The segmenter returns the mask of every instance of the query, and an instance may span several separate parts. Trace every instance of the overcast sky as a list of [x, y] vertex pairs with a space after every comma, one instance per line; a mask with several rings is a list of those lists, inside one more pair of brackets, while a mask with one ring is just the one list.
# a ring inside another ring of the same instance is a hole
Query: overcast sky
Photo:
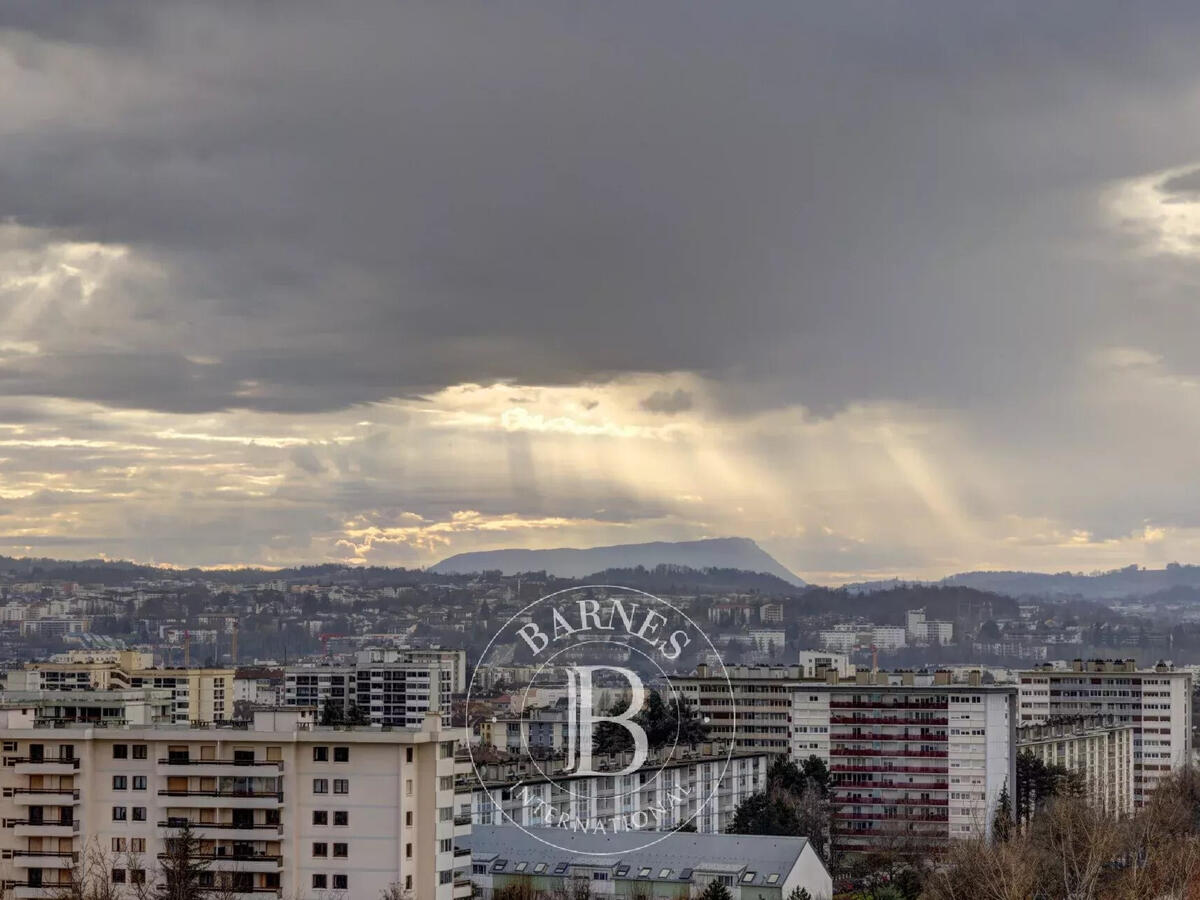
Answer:
[[824, 582], [998, 568], [1086, 570], [1200, 558], [1200, 14], [1194, 3], [638, 2], [226, 2], [10, 0], [0, 5], [0, 553], [209, 565], [346, 560], [416, 566], [471, 548], [561, 546], [735, 535], [751, 537], [806, 579]]

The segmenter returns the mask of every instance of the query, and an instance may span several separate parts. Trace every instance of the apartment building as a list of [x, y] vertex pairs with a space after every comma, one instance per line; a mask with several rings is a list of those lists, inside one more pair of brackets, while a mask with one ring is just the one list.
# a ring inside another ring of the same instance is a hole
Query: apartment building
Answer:
[[177, 723], [222, 721], [232, 718], [234, 669], [228, 668], [155, 668], [151, 654], [135, 651], [72, 651], [54, 656], [49, 662], [28, 662], [24, 668], [7, 673], [5, 686], [9, 690], [54, 691], [121, 690], [146, 687], [171, 690], [172, 695], [172, 716]]
[[715, 881], [725, 886], [733, 900], [785, 900], [794, 891], [805, 890], [813, 900], [828, 900], [834, 895], [831, 876], [805, 837], [681, 833], [665, 833], [648, 847], [646, 833], [623, 832], [598, 835], [556, 828], [526, 829], [510, 826], [478, 826], [471, 835], [472, 879], [482, 900], [490, 900], [502, 891], [518, 896], [607, 897], [625, 899], [698, 897]]
[[469, 820], [454, 819], [454, 752], [463, 730], [442, 727], [440, 716], [431, 715], [419, 729], [320, 729], [306, 710], [259, 711], [248, 725], [35, 728], [32, 715], [0, 708], [0, 855], [4, 860], [7, 897], [41, 897], [65, 880], [76, 855], [93, 846], [105, 851], [114, 884], [153, 882], [168, 841], [186, 822], [199, 840], [207, 881], [230, 888], [242, 900], [271, 896], [312, 898], [377, 897], [391, 885], [416, 897], [440, 900], [470, 896], [467, 849], [455, 843], [470, 833]]
[[984, 686], [976, 676], [966, 683], [952, 683], [948, 671], [931, 674], [858, 672], [854, 680], [843, 682], [832, 674], [827, 684], [799, 684], [792, 696], [791, 754], [799, 761], [815, 754], [830, 766], [835, 807], [833, 830], [840, 845], [848, 849], [871, 849], [912, 843], [927, 848], [951, 839], [989, 835], [1001, 789], [1015, 783], [1017, 689], [1013, 686]]
[[1113, 715], [1099, 715], [1061, 718], [1042, 724], [1020, 724], [1017, 730], [1018, 752], [1032, 755], [1046, 764], [1060, 766], [1080, 776], [1088, 802], [1112, 815], [1122, 816], [1133, 812], [1134, 725], [1120, 721]]
[[418, 726], [428, 711], [436, 711], [449, 716], [452, 696], [466, 692], [466, 658], [464, 650], [376, 648], [359, 651], [353, 665], [303, 665], [286, 667], [284, 675], [284, 705], [289, 706], [314, 706], [323, 710], [327, 703], [340, 704], [347, 710], [352, 704], [373, 724], [406, 727]]
[[856, 666], [851, 662], [848, 653], [833, 653], [823, 650], [800, 650], [798, 656], [798, 661], [801, 671], [801, 677], [809, 679], [824, 679], [827, 671], [834, 671], [842, 678], [854, 677]]
[[[739, 804], [752, 794], [766, 789], [766, 773], [773, 756], [760, 752], [726, 753], [722, 746], [707, 743], [692, 751], [676, 750], [671, 754], [654, 753], [638, 771], [622, 776], [597, 775], [581, 776], [561, 771], [566, 760], [477, 763], [459, 782], [458, 814], [470, 814], [474, 825], [518, 824], [524, 826], [548, 825], [564, 818], [575, 827], [593, 830], [633, 827], [644, 830], [667, 830], [690, 822], [699, 833], [726, 831]], [[619, 755], [596, 761], [597, 770], [619, 770], [629, 763], [628, 756]]]
[[503, 753], [526, 754], [541, 756], [561, 753], [569, 744], [567, 713], [565, 709], [530, 709], [524, 715], [497, 716], [478, 722], [479, 745]]
[[1106, 715], [1133, 727], [1133, 789], [1135, 806], [1141, 806], [1147, 801], [1161, 779], [1192, 761], [1192, 673], [1161, 664], [1149, 669], [1137, 669], [1134, 659], [1123, 660], [1075, 660], [1067, 667], [1042, 666], [1020, 673], [1019, 715], [1021, 724], [1044, 722], [1058, 717]]
[[119, 727], [129, 725], [167, 724], [174, 721], [174, 702], [172, 692], [165, 689], [138, 688], [125, 690], [90, 691], [86, 690], [62, 691], [0, 691], [0, 708], [16, 710], [32, 717], [35, 728], [57, 728], [69, 725], [96, 725], [106, 727]]
[[673, 677], [672, 681], [680, 695], [709, 726], [709, 737], [715, 741], [732, 741], [736, 751], [787, 753], [789, 749], [792, 685], [805, 677], [799, 665], [728, 666], [724, 669], [701, 663], [693, 676]]

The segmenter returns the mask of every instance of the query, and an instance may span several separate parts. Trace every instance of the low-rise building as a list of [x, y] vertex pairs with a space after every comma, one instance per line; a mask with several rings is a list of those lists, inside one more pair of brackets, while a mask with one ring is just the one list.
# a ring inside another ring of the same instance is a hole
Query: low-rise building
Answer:
[[807, 838], [666, 832], [653, 842], [645, 832], [594, 834], [555, 828], [525, 829], [511, 826], [476, 826], [471, 835], [472, 880], [482, 900], [490, 900], [503, 890], [513, 888], [533, 896], [600, 896], [625, 899], [699, 897], [714, 880], [726, 886], [733, 900], [785, 900], [794, 890], [805, 889], [813, 900], [831, 900], [832, 879]]

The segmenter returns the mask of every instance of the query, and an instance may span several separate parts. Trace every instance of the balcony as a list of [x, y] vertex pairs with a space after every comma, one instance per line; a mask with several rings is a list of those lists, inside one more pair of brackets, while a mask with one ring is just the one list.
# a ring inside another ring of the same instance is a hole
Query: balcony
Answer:
[[251, 777], [259, 774], [266, 776], [282, 771], [283, 761], [218, 759], [211, 760], [159, 758], [157, 762], [159, 775], [185, 775], [199, 777], [231, 777], [238, 778]]
[[72, 837], [79, 833], [80, 827], [78, 819], [65, 823], [58, 820], [9, 819], [9, 824], [13, 826], [15, 835], [19, 837]]
[[[282, 824], [244, 824], [222, 823], [206, 823], [190, 820], [187, 822], [198, 838], [218, 840], [243, 841], [253, 841], [270, 840], [282, 834]], [[157, 826], [165, 832], [161, 837], [169, 837], [182, 826], [171, 821], [158, 821]]]
[[830, 723], [834, 725], [883, 725], [944, 727], [948, 725], [948, 718], [924, 718], [913, 716], [892, 717], [866, 716], [861, 717], [830, 715]]
[[[275, 872], [282, 868], [282, 856], [273, 854], [242, 853], [212, 854], [197, 854], [194, 858], [203, 862], [216, 871], [259, 872]], [[161, 860], [169, 859], [169, 853], [159, 853], [157, 857]]]
[[31, 883], [27, 881], [9, 881], [3, 883], [11, 888], [11, 893], [5, 895], [21, 900], [28, 898], [56, 898], [64, 896], [63, 892], [71, 886], [67, 883], [60, 884], [46, 883]]
[[17, 849], [13, 851], [13, 866], [19, 868], [43, 869], [47, 868], [68, 869], [72, 868], [77, 859], [77, 854], [71, 851], [37, 851]]
[[829, 752], [834, 756], [855, 756], [860, 757], [881, 756], [890, 758], [899, 757], [938, 758], [947, 758], [949, 752], [945, 750], [917, 750], [910, 748], [903, 748], [888, 751], [873, 749], [835, 747]]
[[835, 779], [832, 784], [834, 791], [840, 791], [884, 789], [894, 789], [910, 791], [922, 791], [931, 790], [944, 791], [948, 789], [948, 783], [944, 781], [900, 782], [876, 780], [868, 781], [852, 781], [840, 779]]
[[948, 806], [948, 799], [920, 798], [887, 798], [856, 796], [837, 796], [833, 802], [838, 805], [877, 806], [923, 806], [944, 807]]
[[40, 788], [18, 787], [13, 789], [13, 802], [19, 806], [72, 806], [78, 803], [80, 795], [79, 789], [69, 788]]
[[193, 790], [178, 790], [162, 789], [157, 792], [160, 797], [177, 798], [182, 801], [173, 805], [192, 808], [277, 808], [283, 801], [283, 791]]
[[830, 767], [832, 773], [858, 772], [882, 774], [900, 773], [946, 775], [947, 767], [911, 766], [897, 766], [888, 761], [881, 761], [874, 764], [835, 764]]
[[948, 703], [944, 701], [940, 703], [929, 703], [919, 702], [911, 703], [899, 702], [889, 703], [881, 701], [859, 701], [837, 700], [831, 699], [829, 705], [831, 709], [860, 709], [887, 712], [894, 710], [917, 710], [946, 712], [948, 708]]
[[80, 763], [78, 758], [63, 759], [59, 758], [7, 757], [14, 766], [15, 775], [72, 775], [79, 771]]
[[876, 742], [917, 742], [940, 743], [946, 742], [947, 736], [944, 732], [940, 733], [920, 735], [900, 734], [891, 734], [879, 732], [863, 733], [853, 733], [840, 732], [829, 734], [832, 741], [851, 742], [871, 741]]
[[893, 815], [883, 815], [872, 813], [854, 813], [835, 810], [833, 814], [834, 819], [841, 820], [858, 820], [880, 822], [888, 822], [899, 821], [932, 823], [946, 825], [949, 821], [947, 817], [934, 817], [914, 814], [906, 815], [899, 814]]
[[458, 900], [473, 897], [473, 891], [472, 881], [468, 878], [464, 879], [454, 880], [452, 897]]

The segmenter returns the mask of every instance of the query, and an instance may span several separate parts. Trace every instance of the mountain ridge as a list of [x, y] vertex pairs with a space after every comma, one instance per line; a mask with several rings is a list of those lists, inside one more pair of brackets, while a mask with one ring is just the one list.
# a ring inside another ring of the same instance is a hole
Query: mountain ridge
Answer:
[[748, 538], [730, 537], [676, 542], [661, 541], [582, 548], [568, 547], [536, 550], [516, 548], [469, 552], [452, 555], [429, 567], [429, 571], [441, 574], [463, 574], [497, 570], [505, 574], [539, 571], [561, 577], [577, 578], [612, 569], [653, 568], [660, 565], [674, 565], [697, 569], [733, 569], [772, 575], [794, 586], [802, 586], [806, 583]]

